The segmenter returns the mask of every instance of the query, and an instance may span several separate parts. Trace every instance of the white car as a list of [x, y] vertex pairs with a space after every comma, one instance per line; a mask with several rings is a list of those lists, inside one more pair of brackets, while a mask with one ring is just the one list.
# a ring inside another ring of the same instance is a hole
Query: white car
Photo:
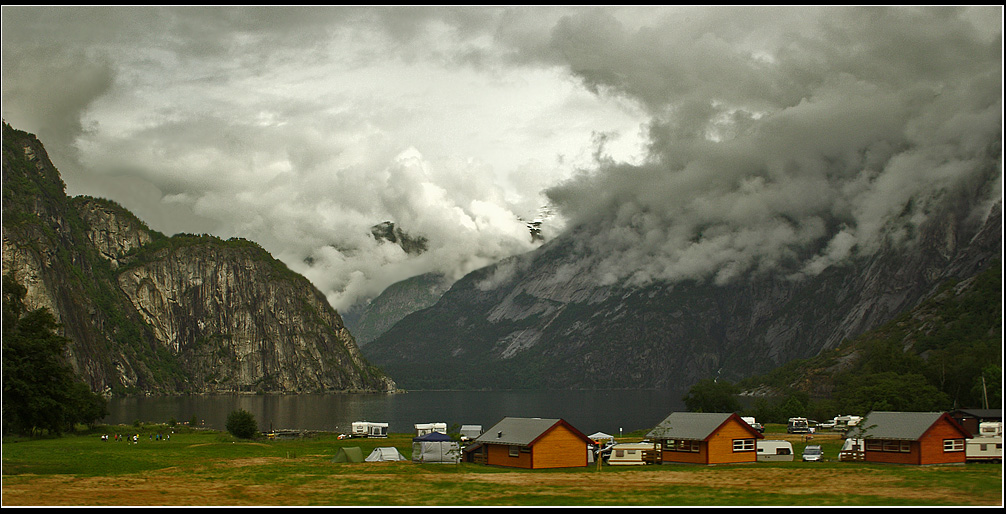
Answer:
[[820, 445], [807, 445], [802, 454], [802, 461], [822, 461], [822, 451]]

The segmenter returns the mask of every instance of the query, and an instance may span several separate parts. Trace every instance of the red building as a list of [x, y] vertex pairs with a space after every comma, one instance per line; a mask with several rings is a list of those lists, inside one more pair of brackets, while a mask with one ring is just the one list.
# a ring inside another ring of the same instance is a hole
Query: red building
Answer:
[[971, 433], [965, 429], [947, 413], [937, 412], [896, 412], [872, 411], [853, 429], [847, 433], [848, 437], [861, 438], [865, 441], [864, 460], [870, 462], [922, 465], [941, 464], [964, 464], [966, 459], [965, 448], [965, 440], [972, 437]]

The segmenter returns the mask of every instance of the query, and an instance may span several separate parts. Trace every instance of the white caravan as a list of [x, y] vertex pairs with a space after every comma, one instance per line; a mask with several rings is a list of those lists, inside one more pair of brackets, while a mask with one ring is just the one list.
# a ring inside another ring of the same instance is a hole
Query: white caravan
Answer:
[[416, 436], [423, 436], [435, 432], [447, 434], [447, 424], [442, 422], [438, 423], [422, 423], [414, 424], [414, 428], [416, 431]]
[[636, 443], [619, 443], [611, 447], [611, 453], [608, 458], [607, 465], [643, 465], [647, 463], [644, 460], [645, 451], [655, 450], [655, 443], [649, 442], [638, 442]]
[[351, 423], [351, 437], [377, 437], [382, 438], [388, 436], [388, 423], [378, 423], [361, 421]]
[[763, 440], [757, 442], [757, 461], [763, 461], [767, 462], [778, 461], [793, 461], [794, 457], [793, 450], [791, 442], [780, 440]]
[[979, 434], [973, 438], [966, 440], [966, 461], [1002, 461], [1003, 455], [1003, 445], [1002, 422], [981, 422], [979, 426]]

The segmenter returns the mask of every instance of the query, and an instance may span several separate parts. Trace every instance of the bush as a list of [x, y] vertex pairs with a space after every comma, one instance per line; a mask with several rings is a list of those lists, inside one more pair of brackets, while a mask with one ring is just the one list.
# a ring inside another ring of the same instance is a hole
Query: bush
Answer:
[[230, 413], [227, 418], [226, 427], [227, 431], [236, 437], [248, 439], [253, 437], [257, 432], [257, 424], [253, 414], [242, 409], [238, 409]]

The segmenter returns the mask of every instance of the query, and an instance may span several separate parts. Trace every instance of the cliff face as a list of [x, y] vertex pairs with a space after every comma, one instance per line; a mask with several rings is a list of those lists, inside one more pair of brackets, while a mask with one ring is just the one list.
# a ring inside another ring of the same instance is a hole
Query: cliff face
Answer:
[[3, 140], [3, 270], [26, 286], [28, 307], [46, 307], [53, 311], [71, 342], [67, 357], [74, 368], [96, 391], [147, 393], [246, 391], [304, 392], [309, 391], [387, 391], [396, 388], [392, 379], [366, 362], [339, 316], [312, 285], [250, 241], [181, 235], [169, 238], [148, 229], [143, 222], [113, 202], [83, 197], [67, 199], [62, 182], [37, 138], [4, 125]]
[[970, 189], [947, 194], [907, 245], [893, 245], [842, 266], [831, 267], [816, 276], [798, 279], [782, 274], [753, 275], [723, 286], [693, 281], [654, 283], [639, 287], [596, 284], [588, 272], [594, 257], [580, 245], [590, 228], [579, 228], [529, 254], [472, 273], [455, 283], [436, 305], [408, 316], [363, 349], [367, 357], [395, 376], [405, 388], [510, 388], [533, 387], [568, 388], [685, 388], [706, 377], [736, 380], [767, 371], [790, 360], [809, 357], [887, 321], [921, 301], [946, 280], [970, 278], [1002, 258], [1002, 203], [978, 218], [973, 207], [988, 196], [998, 171], [991, 170], [989, 180]]

